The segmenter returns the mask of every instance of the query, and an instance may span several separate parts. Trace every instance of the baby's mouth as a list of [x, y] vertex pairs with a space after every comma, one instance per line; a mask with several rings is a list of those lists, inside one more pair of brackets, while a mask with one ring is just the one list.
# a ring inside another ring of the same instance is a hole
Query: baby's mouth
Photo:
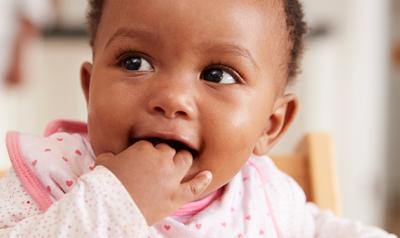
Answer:
[[148, 138], [138, 138], [132, 139], [133, 144], [141, 140], [145, 140], [153, 144], [153, 146], [154, 146], [161, 143], [169, 145], [170, 147], [174, 149], [178, 152], [178, 151], [185, 150], [192, 154], [193, 159], [197, 158], [199, 154], [199, 152], [186, 143], [182, 141], [171, 139], [167, 139], [156, 137], [150, 137]]

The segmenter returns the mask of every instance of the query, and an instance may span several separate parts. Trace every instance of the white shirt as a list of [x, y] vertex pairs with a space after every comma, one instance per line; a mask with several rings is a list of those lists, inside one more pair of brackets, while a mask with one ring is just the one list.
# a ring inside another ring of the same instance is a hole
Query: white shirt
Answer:
[[219, 197], [187, 204], [169, 217], [165, 218], [152, 227], [148, 227], [142, 214], [127, 191], [117, 178], [108, 170], [101, 166], [93, 168], [94, 158], [89, 144], [85, 138], [85, 125], [76, 124], [67, 124], [66, 130], [79, 131], [82, 135], [59, 132], [63, 127], [52, 127], [46, 133], [47, 137], [39, 137], [10, 133], [7, 139], [7, 145], [14, 168], [6, 177], [0, 180], [0, 237], [112, 237], [177, 238], [258, 237], [295, 238], [393, 238], [397, 237], [376, 228], [370, 227], [335, 217], [331, 213], [322, 211], [305, 201], [304, 193], [292, 179], [278, 170], [268, 157], [253, 157], [220, 193]]

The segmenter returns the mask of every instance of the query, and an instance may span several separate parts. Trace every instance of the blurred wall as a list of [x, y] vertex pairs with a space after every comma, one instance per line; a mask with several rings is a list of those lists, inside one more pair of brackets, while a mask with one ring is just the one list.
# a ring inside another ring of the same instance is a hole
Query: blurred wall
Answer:
[[[389, 203], [387, 209], [388, 213], [387, 222], [390, 229], [396, 230], [397, 234], [400, 234], [400, 175], [399, 171], [400, 167], [400, 112], [400, 62], [398, 58], [396, 62], [394, 55], [393, 56], [393, 61], [391, 70], [390, 91], [390, 101], [388, 109], [389, 117], [388, 126], [389, 140], [388, 147], [389, 155], [388, 174], [390, 193], [388, 200]], [[391, 46], [393, 50], [400, 51], [400, 1], [396, 0], [392, 0], [391, 9], [392, 14], [391, 33]]]
[[388, 132], [387, 134], [389, 75], [389, 32], [390, 12], [388, 0], [341, 0], [335, 1], [305, 0], [305, 9], [310, 26], [315, 28], [322, 24], [328, 27], [328, 34], [314, 39], [310, 39], [306, 50], [303, 73], [291, 90], [296, 92], [300, 97], [300, 114], [294, 126], [281, 144], [276, 148], [276, 152], [283, 152], [294, 146], [304, 132], [320, 130], [330, 132], [336, 144], [336, 158], [343, 215], [349, 218], [360, 220], [365, 223], [383, 226], [387, 188], [386, 168], [388, 163], [387, 144]]
[[[52, 120], [59, 118], [66, 118], [82, 120], [86, 120], [86, 110], [84, 97], [81, 92], [79, 79], [80, 65], [86, 60], [91, 60], [90, 48], [86, 38], [78, 39], [51, 38], [44, 41], [36, 40], [29, 47], [27, 57], [24, 64], [25, 70], [25, 83], [21, 89], [7, 90], [0, 94], [0, 100], [6, 112], [1, 114], [2, 122], [0, 125], [0, 132], [4, 136], [6, 131], [13, 130], [39, 135], [43, 134], [46, 124]], [[0, 169], [4, 169], [9, 167], [10, 163], [7, 157], [6, 149], [3, 137], [2, 135], [0, 148]]]

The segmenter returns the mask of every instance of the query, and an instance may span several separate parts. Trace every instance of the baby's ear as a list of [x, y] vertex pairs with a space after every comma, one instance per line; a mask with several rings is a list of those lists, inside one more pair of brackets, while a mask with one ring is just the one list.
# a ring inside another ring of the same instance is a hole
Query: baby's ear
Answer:
[[89, 98], [90, 80], [91, 82], [92, 69], [93, 67], [91, 63], [87, 62], [86, 62], [82, 64], [80, 72], [81, 81], [81, 85], [86, 101], [87, 103], [89, 99]]
[[298, 101], [296, 96], [292, 94], [288, 94], [281, 97], [275, 102], [273, 111], [269, 118], [268, 123], [265, 128], [258, 140], [252, 153], [259, 156], [267, 154], [270, 150], [277, 142], [286, 131], [294, 119], [298, 109]]

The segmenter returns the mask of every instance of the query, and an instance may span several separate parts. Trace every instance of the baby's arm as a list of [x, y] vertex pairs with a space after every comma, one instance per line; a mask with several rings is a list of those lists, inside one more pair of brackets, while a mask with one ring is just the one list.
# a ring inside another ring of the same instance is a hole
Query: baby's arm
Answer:
[[10, 169], [5, 176], [0, 179], [0, 229], [1, 229], [13, 226], [22, 220], [26, 218], [40, 213], [39, 208], [28, 193], [24, 189], [13, 169]]
[[[140, 237], [145, 237], [148, 229], [146, 221], [126, 190], [116, 177], [108, 170], [101, 166], [97, 166], [95, 170], [80, 177], [72, 190], [68, 193], [60, 200], [52, 205], [46, 212], [40, 214], [34, 204], [31, 210], [26, 210], [26, 203], [21, 206], [17, 204], [24, 200], [31, 201], [29, 197], [26, 193], [19, 192], [15, 195], [14, 191], [23, 191], [21, 186], [18, 180], [12, 172], [5, 178], [0, 181], [0, 237]], [[13, 217], [15, 213], [11, 211], [15, 211], [19, 217], [15, 220]], [[16, 187], [14, 189], [11, 182], [14, 182]]]
[[[182, 204], [200, 194], [210, 182], [211, 177], [202, 172], [190, 180], [181, 183], [182, 178], [190, 167], [192, 159], [190, 153], [186, 151], [177, 152], [165, 144], [161, 144], [154, 146], [149, 142], [141, 141], [117, 155], [105, 154], [98, 157], [96, 162], [97, 166], [95, 170], [74, 179], [72, 189], [60, 197], [61, 199], [51, 205], [49, 209], [44, 213], [21, 218], [14, 226], [5, 226], [0, 228], [0, 237], [13, 235], [28, 236], [52, 237], [62, 235], [69, 237], [126, 237], [142, 237], [149, 229], [147, 224], [151, 224], [168, 215], [175, 210]], [[5, 194], [5, 201], [11, 205], [13, 197]], [[52, 178], [56, 184], [63, 184], [63, 179]]]
[[366, 226], [360, 223], [336, 217], [331, 212], [327, 211], [322, 211], [317, 208], [314, 204], [310, 203], [306, 206], [308, 206], [309, 210], [313, 215], [315, 222], [316, 232], [315, 237], [324, 238], [334, 238], [338, 237], [343, 238], [396, 238], [397, 236], [389, 234], [382, 230], [374, 227]]

